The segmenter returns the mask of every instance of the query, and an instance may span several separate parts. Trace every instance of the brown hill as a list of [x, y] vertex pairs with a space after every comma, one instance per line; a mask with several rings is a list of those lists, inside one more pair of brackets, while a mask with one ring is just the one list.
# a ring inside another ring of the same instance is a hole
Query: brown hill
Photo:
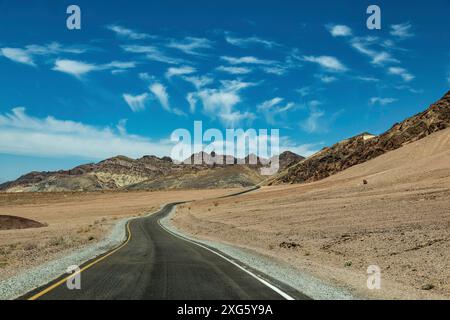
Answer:
[[443, 98], [431, 106], [423, 112], [409, 118], [400, 123], [395, 124], [391, 129], [380, 135], [376, 136], [365, 133], [340, 142], [315, 154], [307, 159], [303, 160], [292, 165], [278, 175], [267, 182], [269, 185], [287, 183], [302, 183], [320, 180], [358, 164], [363, 163], [379, 156], [385, 153], [399, 148], [405, 145], [423, 138], [433, 133], [444, 129], [450, 127], [450, 90]]
[[[260, 175], [260, 163], [258, 158], [258, 165], [248, 165], [249, 156], [245, 159], [247, 164], [236, 164], [237, 160], [232, 157], [224, 156], [233, 160], [234, 165], [209, 165], [204, 163], [196, 165], [180, 164], [175, 163], [168, 157], [159, 158], [155, 156], [145, 156], [139, 159], [133, 159], [123, 156], [118, 156], [93, 164], [82, 165], [69, 170], [64, 170], [53, 172], [32, 172], [21, 177], [17, 180], [0, 185], [0, 191], [13, 192], [45, 192], [78, 191], [114, 190], [123, 189], [137, 190], [148, 189], [187, 189], [212, 188], [245, 187], [257, 184], [263, 181], [265, 177]], [[295, 158], [301, 157], [291, 153], [285, 153], [280, 156], [281, 168]], [[211, 159], [211, 155], [206, 153], [193, 154], [190, 159]]]

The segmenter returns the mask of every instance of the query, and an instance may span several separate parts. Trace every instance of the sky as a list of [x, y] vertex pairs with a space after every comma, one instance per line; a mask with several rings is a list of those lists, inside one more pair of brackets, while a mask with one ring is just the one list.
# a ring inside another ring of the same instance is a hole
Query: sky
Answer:
[[[365, 132], [380, 134], [395, 123], [424, 110], [448, 91], [450, 86], [450, 1], [376, 1], [381, 10], [381, 30], [369, 30], [366, 25], [368, 1], [263, 1], [221, 1], [49, 1], [0, 0], [0, 182], [10, 180], [30, 171], [65, 169], [84, 163], [97, 161], [120, 154], [136, 158], [149, 154], [168, 156], [173, 145], [169, 138], [174, 129], [183, 128], [193, 131], [194, 121], [203, 121], [203, 128], [280, 129], [281, 151], [290, 150], [306, 156], [346, 138]], [[67, 6], [77, 4], [81, 10], [81, 31], [66, 28]]]

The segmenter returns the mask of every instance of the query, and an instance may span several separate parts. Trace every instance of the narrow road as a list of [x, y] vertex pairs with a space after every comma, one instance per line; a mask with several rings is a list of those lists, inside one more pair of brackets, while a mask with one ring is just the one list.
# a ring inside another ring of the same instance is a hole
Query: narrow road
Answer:
[[[98, 258], [85, 264], [85, 270], [81, 272], [81, 290], [69, 290], [64, 280], [64, 276], [45, 286], [35, 290], [22, 298], [26, 299], [75, 300], [112, 300], [116, 299], [125, 300], [175, 299], [186, 300], [270, 300], [285, 299], [284, 291], [275, 290], [234, 264], [213, 252], [196, 244], [173, 235], [162, 228], [158, 223], [160, 219], [170, 212], [176, 204], [169, 204], [156, 214], [133, 220], [129, 223], [129, 241], [118, 250], [98, 261]], [[298, 292], [295, 298], [308, 298]]]

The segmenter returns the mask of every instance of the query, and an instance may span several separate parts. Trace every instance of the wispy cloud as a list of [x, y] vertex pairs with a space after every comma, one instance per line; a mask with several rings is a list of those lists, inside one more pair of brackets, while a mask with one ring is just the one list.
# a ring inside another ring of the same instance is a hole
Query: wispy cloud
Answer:
[[170, 48], [177, 49], [189, 55], [204, 55], [203, 50], [210, 49], [213, 47], [213, 42], [208, 39], [204, 38], [191, 37], [187, 37], [182, 40], [172, 40], [167, 46]]
[[114, 73], [115, 71], [122, 70], [122, 71], [136, 67], [136, 62], [127, 62], [115, 61], [105, 64], [99, 65], [91, 63], [80, 61], [65, 59], [59, 59], [55, 61], [54, 68], [53, 66], [52, 70], [61, 72], [69, 74], [77, 78], [81, 78], [82, 76], [94, 71], [106, 70], [110, 70]]
[[251, 64], [258, 65], [271, 65], [276, 64], [276, 61], [270, 60], [264, 60], [253, 56], [235, 57], [226, 56], [222, 56], [221, 59], [231, 64], [235, 65], [244, 64], [248, 64], [253, 65]]
[[352, 31], [351, 28], [345, 25], [327, 25], [326, 27], [329, 31], [332, 36], [335, 37], [347, 37], [352, 35]]
[[405, 22], [407, 23], [395, 24], [390, 26], [391, 29], [390, 34], [393, 36], [403, 39], [413, 37], [414, 35], [412, 32], [412, 26], [409, 22]]
[[368, 37], [364, 38], [358, 37], [354, 37], [351, 42], [351, 46], [359, 52], [371, 58], [371, 63], [375, 65], [383, 65], [387, 63], [399, 63], [399, 60], [391, 56], [391, 54], [385, 51], [379, 51], [374, 49], [370, 47], [374, 42], [377, 38]]
[[183, 77], [184, 80], [194, 85], [197, 90], [198, 90], [213, 83], [214, 81], [214, 79], [208, 76], [187, 76]]
[[392, 98], [373, 97], [372, 97], [369, 102], [372, 105], [378, 104], [382, 106], [394, 103], [394, 102], [398, 101], [398, 99]]
[[367, 82], [378, 82], [381, 81], [377, 78], [369, 76], [357, 76], [356, 79], [359, 80]]
[[177, 108], [173, 108], [170, 106], [169, 99], [169, 95], [167, 91], [167, 88], [162, 84], [158, 82], [154, 82], [156, 83], [151, 84], [149, 88], [150, 92], [152, 93], [163, 108], [166, 111], [172, 113], [176, 115], [182, 116], [186, 115], [183, 111]]
[[319, 79], [322, 82], [327, 84], [330, 83], [334, 82], [338, 80], [336, 77], [327, 75], [319, 74], [314, 76]]
[[6, 58], [18, 63], [27, 64], [25, 65], [35, 66], [33, 59], [31, 54], [25, 50], [18, 48], [1, 48], [0, 50], [0, 54]]
[[196, 69], [192, 67], [188, 66], [182, 66], [180, 67], [172, 67], [168, 69], [165, 75], [167, 79], [168, 78], [169, 79], [175, 76], [179, 76], [188, 75], [193, 73], [196, 72]]
[[325, 117], [326, 113], [320, 107], [323, 103], [318, 100], [312, 100], [306, 103], [306, 107], [308, 111], [308, 115], [305, 120], [300, 122], [300, 128], [304, 131], [310, 134], [318, 134], [328, 132], [330, 123], [333, 122], [342, 110], [336, 112], [330, 116]]
[[171, 109], [169, 103], [169, 97], [165, 86], [159, 83], [153, 83], [149, 88], [149, 89], [155, 96], [163, 108], [167, 111], [171, 111]]
[[80, 61], [62, 59], [60, 60], [56, 60], [54, 66], [52, 70], [61, 72], [69, 74], [78, 78], [86, 74], [96, 70], [99, 70], [99, 67], [94, 64], [92, 64]]
[[197, 104], [201, 103], [203, 113], [213, 119], [217, 119], [226, 126], [233, 126], [238, 124], [245, 120], [250, 121], [256, 117], [252, 112], [235, 110], [235, 108], [241, 101], [240, 91], [244, 89], [256, 85], [255, 83], [245, 82], [238, 80], [233, 80], [229, 81], [221, 81], [221, 87], [217, 89], [204, 88], [199, 90], [196, 92], [192, 92], [187, 95], [187, 99], [190, 105], [191, 112], [195, 110]]
[[317, 64], [327, 71], [334, 72], [343, 72], [347, 70], [348, 70], [346, 66], [336, 58], [332, 56], [303, 56], [303, 60], [309, 62], [315, 63]]
[[265, 101], [261, 104], [257, 106], [258, 113], [262, 114], [268, 124], [272, 125], [281, 124], [277, 121], [277, 117], [285, 118], [288, 111], [292, 110], [296, 107], [295, 103], [289, 102], [291, 103], [283, 103], [284, 99], [279, 97], [277, 97], [270, 100]]
[[133, 40], [142, 40], [151, 38], [155, 37], [145, 33], [141, 33], [125, 27], [115, 24], [111, 24], [113, 25], [108, 25], [106, 28], [114, 32], [119, 36], [125, 38], [127, 38]]
[[310, 111], [309, 115], [306, 120], [301, 123], [301, 128], [308, 133], [318, 133], [323, 131], [323, 129], [321, 125], [320, 126], [320, 121], [323, 117], [325, 115], [324, 111], [315, 108]]
[[251, 72], [252, 70], [249, 68], [245, 67], [227, 66], [220, 66], [216, 68], [216, 70], [227, 73], [237, 75], [247, 74]]
[[72, 54], [80, 54], [86, 52], [88, 47], [76, 46], [65, 47], [60, 44], [56, 42], [53, 42], [45, 45], [35, 45], [37, 44], [28, 45], [23, 48], [14, 48], [8, 47], [0, 48], [0, 55], [15, 62], [24, 64], [32, 66], [37, 66], [34, 60], [35, 56], [42, 56], [55, 55], [63, 53]]
[[162, 51], [158, 48], [153, 46], [131, 45], [125, 45], [121, 47], [124, 51], [132, 53], [144, 54], [148, 59], [153, 61], [176, 65], [181, 64], [186, 62], [182, 59], [176, 58], [169, 56]]
[[121, 154], [130, 157], [137, 158], [149, 154], [154, 154], [160, 156], [168, 155], [173, 145], [168, 140], [154, 141], [141, 136], [127, 134], [123, 120], [115, 127], [95, 127], [79, 122], [57, 119], [51, 116], [40, 118], [29, 116], [24, 107], [13, 108], [11, 113], [0, 114], [0, 153], [23, 155], [53, 157], [69, 157], [73, 156], [91, 159], [103, 159]]
[[287, 67], [279, 66], [269, 66], [267, 67], [262, 67], [261, 70], [268, 74], [271, 74], [280, 76], [285, 74], [288, 70], [288, 68]]
[[131, 109], [133, 112], [137, 112], [145, 110], [147, 99], [148, 101], [148, 93], [144, 93], [139, 95], [123, 94], [123, 97], [125, 101]]
[[229, 34], [225, 35], [225, 39], [229, 44], [240, 47], [245, 48], [254, 45], [261, 45], [267, 48], [271, 48], [276, 46], [280, 46], [279, 44], [273, 41], [266, 40], [255, 36], [244, 38], [236, 37]]
[[388, 73], [393, 75], [397, 75], [401, 77], [405, 82], [409, 82], [413, 80], [416, 77], [410, 73], [405, 69], [400, 67], [391, 67], [388, 69]]

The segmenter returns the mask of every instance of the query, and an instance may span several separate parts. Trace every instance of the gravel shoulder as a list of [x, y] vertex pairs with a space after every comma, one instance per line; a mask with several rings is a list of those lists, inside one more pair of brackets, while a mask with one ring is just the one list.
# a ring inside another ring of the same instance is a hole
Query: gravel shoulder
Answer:
[[175, 207], [170, 214], [160, 220], [161, 224], [170, 231], [180, 236], [202, 244], [221, 252], [244, 265], [248, 266], [257, 271], [291, 287], [313, 299], [318, 300], [346, 300], [357, 299], [352, 294], [343, 288], [334, 287], [313, 276], [300, 272], [287, 264], [268, 256], [249, 249], [227, 243], [202, 239], [193, 236], [181, 230], [174, 225], [172, 221], [176, 213]]

